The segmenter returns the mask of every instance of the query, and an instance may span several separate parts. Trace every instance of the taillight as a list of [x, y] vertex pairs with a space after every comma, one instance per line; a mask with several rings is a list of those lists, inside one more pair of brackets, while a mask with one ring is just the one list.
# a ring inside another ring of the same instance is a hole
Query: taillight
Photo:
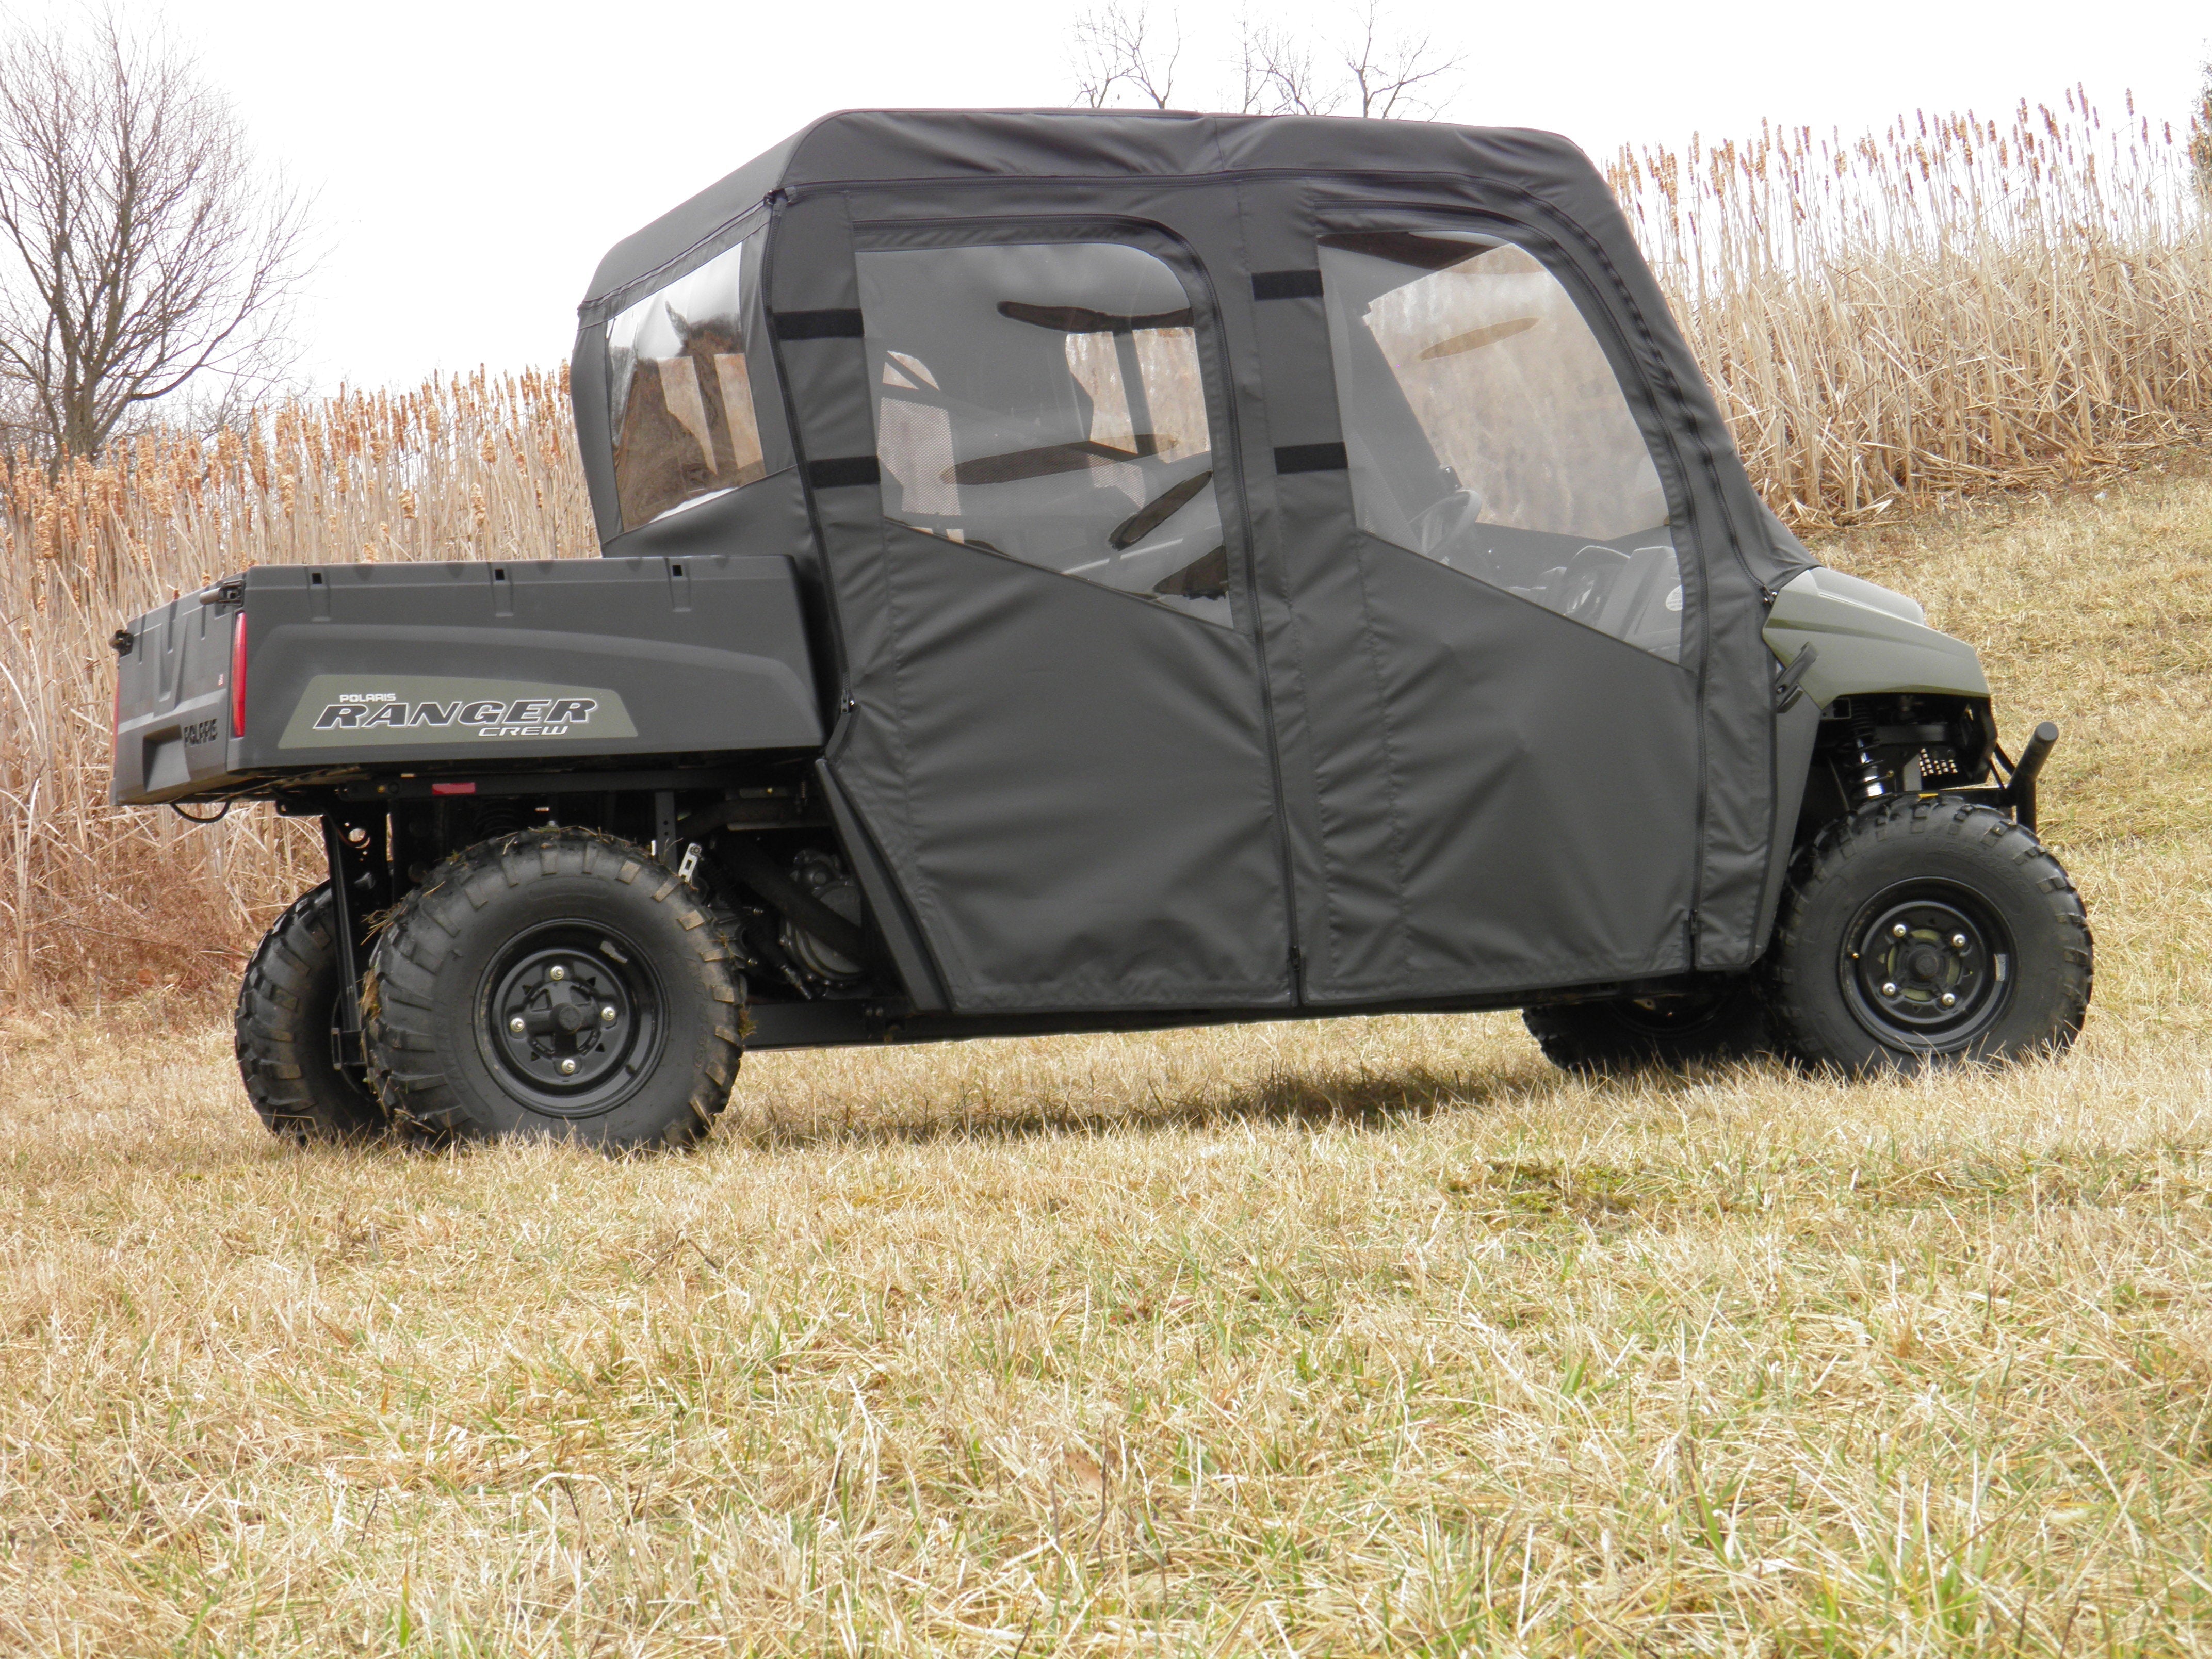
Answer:
[[237, 738], [245, 735], [247, 653], [247, 629], [246, 617], [242, 607], [234, 623], [230, 668], [231, 737]]

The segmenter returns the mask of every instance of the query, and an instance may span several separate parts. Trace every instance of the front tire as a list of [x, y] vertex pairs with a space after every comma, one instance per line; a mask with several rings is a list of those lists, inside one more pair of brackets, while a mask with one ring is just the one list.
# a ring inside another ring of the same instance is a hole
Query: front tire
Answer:
[[326, 882], [297, 899], [266, 933], [243, 976], [234, 1018], [234, 1050], [248, 1098], [271, 1133], [301, 1142], [359, 1140], [376, 1135], [389, 1127], [376, 1098], [363, 1078], [337, 1065], [332, 1038], [340, 982], [331, 890]]
[[1751, 1059], [1771, 1049], [1760, 986], [1754, 980], [1740, 976], [1719, 981], [1690, 994], [1650, 999], [1620, 999], [1535, 1006], [1523, 1011], [1523, 1022], [1549, 1061], [1564, 1070], [1598, 1076], [1621, 1076], [1654, 1068], [1680, 1070], [1691, 1065]]
[[690, 1145], [705, 1133], [726, 1101], [741, 1055], [743, 988], [732, 966], [723, 931], [697, 893], [640, 848], [592, 830], [549, 828], [508, 836], [449, 857], [397, 909], [378, 940], [367, 980], [364, 1024], [372, 1083], [395, 1120], [457, 1139], [545, 1137], [574, 1139], [608, 1150]]
[[2033, 832], [1990, 807], [1942, 797], [1879, 801], [1826, 828], [1805, 854], [1784, 901], [1770, 968], [1771, 1013], [1788, 1050], [1801, 1061], [1857, 1076], [1944, 1064], [2007, 1061], [2065, 1050], [2080, 1033], [2093, 989], [2094, 944], [2085, 909], [2070, 878]]

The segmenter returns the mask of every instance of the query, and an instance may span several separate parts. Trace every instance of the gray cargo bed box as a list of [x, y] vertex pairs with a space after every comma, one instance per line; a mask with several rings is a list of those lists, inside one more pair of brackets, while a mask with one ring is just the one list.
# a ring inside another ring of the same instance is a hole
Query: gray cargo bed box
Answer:
[[[112, 799], [118, 805], [269, 793], [311, 776], [421, 765], [441, 773], [507, 769], [523, 761], [568, 766], [589, 757], [817, 749], [824, 735], [795, 571], [787, 557], [705, 555], [525, 562], [262, 567], [138, 617], [122, 653]], [[234, 717], [234, 660], [246, 664], [243, 727]]]

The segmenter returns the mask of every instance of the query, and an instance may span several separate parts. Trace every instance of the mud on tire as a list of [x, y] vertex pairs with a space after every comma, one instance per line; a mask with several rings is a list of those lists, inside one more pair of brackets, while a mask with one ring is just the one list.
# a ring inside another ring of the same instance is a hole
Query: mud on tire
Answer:
[[2094, 944], [2085, 909], [2068, 874], [2033, 832], [1987, 805], [1941, 798], [1877, 802], [1828, 827], [1802, 855], [1784, 896], [1768, 968], [1770, 1013], [1790, 1054], [1802, 1062], [1859, 1074], [1948, 1063], [2008, 1060], [2066, 1049], [2081, 1030], [2094, 985]]
[[1619, 1076], [1653, 1068], [1680, 1069], [1692, 1064], [1749, 1059], [1772, 1049], [1760, 986], [1749, 977], [1734, 976], [1695, 994], [1642, 1001], [1623, 999], [1542, 1005], [1523, 1010], [1523, 1022], [1549, 1061], [1564, 1070], [1600, 1076]]
[[248, 1098], [272, 1133], [303, 1141], [361, 1139], [378, 1134], [389, 1127], [375, 1097], [362, 1079], [336, 1065], [331, 1036], [340, 987], [331, 892], [325, 883], [297, 899], [264, 937], [244, 975], [234, 1016], [234, 1050]]
[[697, 893], [639, 847], [596, 831], [564, 828], [526, 831], [471, 848], [447, 859], [397, 908], [377, 942], [365, 983], [364, 1023], [372, 1084], [394, 1120], [440, 1135], [472, 1139], [535, 1136], [573, 1139], [610, 1150], [690, 1145], [705, 1133], [726, 1101], [741, 1057], [744, 994], [722, 926]]

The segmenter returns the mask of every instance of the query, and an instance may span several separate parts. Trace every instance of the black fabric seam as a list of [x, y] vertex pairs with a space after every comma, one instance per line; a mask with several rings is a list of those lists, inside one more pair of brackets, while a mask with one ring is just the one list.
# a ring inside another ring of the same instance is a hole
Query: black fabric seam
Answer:
[[1394, 879], [1392, 896], [1401, 969], [1408, 975], [1413, 975], [1411, 917], [1408, 907], [1402, 805], [1396, 742], [1394, 736], [1389, 691], [1368, 580], [1366, 541], [1376, 540], [1354, 525], [1354, 534], [1360, 544], [1355, 555], [1355, 568], [1358, 577], [1364, 636], [1377, 699], [1377, 720], [1385, 761], [1384, 776]]
[[[1443, 170], [1398, 171], [1382, 168], [1320, 169], [1292, 167], [1226, 169], [1200, 173], [994, 173], [969, 176], [933, 174], [885, 175], [865, 179], [825, 179], [781, 186], [793, 202], [811, 195], [921, 186], [1005, 190], [1012, 185], [1051, 188], [1137, 184], [1177, 188], [1201, 188], [1222, 183], [1288, 179], [1301, 181], [1322, 179], [1422, 183], [1437, 181], [1463, 191], [1470, 181], [1467, 173]], [[1542, 199], [1519, 185], [1485, 178], [1481, 185], [1530, 203]]]
[[[771, 221], [770, 198], [775, 192], [772, 191], [702, 235], [689, 246], [601, 295], [589, 296], [576, 307], [580, 325], [603, 325], [624, 309], [634, 294], [651, 293], [647, 286], [677, 279], [665, 275], [756, 215]], [[716, 247], [711, 258], [700, 260], [702, 266], [728, 249]], [[730, 246], [743, 241], [750, 231], [732, 237]], [[686, 270], [677, 273], [678, 276], [692, 273]]]
[[[915, 809], [915, 778], [908, 738], [906, 664], [901, 649], [903, 637], [890, 549], [884, 531], [879, 453], [871, 452], [878, 465], [878, 511], [873, 526], [882, 570], [890, 714], [888, 744], [897, 772], [906, 824], [920, 823]], [[912, 846], [910, 904], [950, 1011], [960, 1011], [963, 985], [972, 994], [977, 979], [966, 958], [949, 948], [955, 936], [924, 858], [918, 837], [908, 836]], [[846, 232], [842, 258], [851, 266], [855, 297], [860, 296], [859, 239], [848, 192], [841, 192]], [[857, 714], [860, 688], [848, 678], [846, 692]], [[865, 331], [859, 343], [863, 356], [862, 382], [867, 382]], [[830, 562], [825, 538], [823, 552], [826, 576]], [[896, 873], [897, 865], [886, 854], [885, 864]], [[870, 411], [871, 435], [875, 436], [872, 404]], [[856, 307], [865, 320], [866, 308]]]
[[950, 537], [939, 535], [908, 523], [885, 512], [879, 514], [882, 524], [895, 526], [927, 540], [1005, 562], [1018, 568], [1058, 580], [1079, 583], [1086, 591], [1103, 593], [1143, 605], [1150, 612], [1173, 616], [1225, 634], [1250, 644], [1249, 637], [1231, 623], [1218, 623], [1158, 603], [1164, 597], [1111, 587], [1066, 572], [1055, 571], [988, 544], [952, 541]]
[[[819, 577], [829, 614], [829, 633], [833, 658], [832, 666], [840, 706], [853, 695], [850, 655], [826, 533], [815, 490], [808, 478], [803, 425], [773, 326], [766, 330], [779, 400], [783, 406], [786, 428], [814, 543]], [[776, 234], [784, 216], [780, 204], [770, 206], [757, 295], [763, 313], [769, 312], [780, 237]], [[826, 757], [844, 723], [842, 707], [831, 710], [830, 732], [823, 745]]]
[[[916, 781], [908, 740], [910, 724], [907, 717], [907, 663], [902, 649], [902, 606], [897, 590], [894, 551], [884, 527], [887, 521], [879, 513], [875, 527], [882, 562], [891, 710], [891, 741], [905, 800], [907, 824], [922, 823], [916, 811]], [[938, 921], [941, 937], [950, 945], [955, 936], [925, 860], [920, 836], [911, 836], [916, 906], [925, 905]], [[949, 1008], [958, 1011], [962, 1001], [952, 979], [954, 951], [932, 945], [932, 952]], [[960, 975], [971, 997], [980, 982], [964, 952], [957, 954]]]
[[[1251, 610], [1247, 636], [1254, 648], [1279, 887], [1279, 910], [1286, 947], [1282, 975], [1292, 1005], [1302, 1000], [1306, 976], [1302, 933], [1296, 901], [1295, 860], [1275, 705], [1275, 684], [1267, 647], [1260, 577], [1260, 555], [1250, 492], [1245, 477], [1243, 452], [1243, 411], [1229, 341], [1229, 314], [1204, 258], [1191, 246], [1190, 256], [1211, 308], [1222, 369], [1219, 390], [1229, 424], [1228, 438], [1235, 470], [1235, 493], [1242, 510], [1246, 588]], [[1243, 188], [1233, 183], [1227, 187], [1235, 208], [1237, 246], [1240, 255], [1249, 255], [1249, 244], [1244, 234], [1244, 203]], [[1265, 410], [1264, 394], [1257, 405]], [[1249, 257], [1239, 261], [1249, 268]]]
[[[1310, 791], [1314, 851], [1319, 866], [1320, 888], [1317, 922], [1329, 947], [1327, 960], [1318, 963], [1301, 959], [1295, 988], [1300, 1004], [1310, 1000], [1308, 993], [1316, 975], [1330, 977], [1342, 956], [1346, 934], [1335, 898], [1337, 873], [1342, 867], [1328, 830], [1330, 814], [1323, 798], [1307, 665], [1308, 620], [1295, 600], [1285, 507], [1279, 475], [1268, 485], [1277, 532], [1275, 569], [1279, 581], [1290, 679], [1293, 685], [1307, 753], [1306, 786]], [[1295, 939], [1304, 936], [1292, 817], [1286, 785], [1282, 784], [1284, 757], [1279, 736], [1275, 743], [1275, 764], [1284, 817], [1284, 839], [1289, 849], [1285, 899]], [[1249, 251], [1247, 194], [1241, 179], [1234, 185], [1242, 246]], [[1271, 439], [1274, 434], [1265, 392], [1266, 368], [1262, 362], [1260, 407]], [[1302, 221], [1312, 217], [1310, 191], [1297, 197]], [[1264, 617], [1255, 614], [1255, 630], [1265, 638]], [[1252, 314], [1256, 345], [1261, 331], [1257, 310]], [[1334, 362], [1324, 356], [1333, 381]], [[1255, 535], [1254, 557], [1258, 558], [1258, 540]]]

